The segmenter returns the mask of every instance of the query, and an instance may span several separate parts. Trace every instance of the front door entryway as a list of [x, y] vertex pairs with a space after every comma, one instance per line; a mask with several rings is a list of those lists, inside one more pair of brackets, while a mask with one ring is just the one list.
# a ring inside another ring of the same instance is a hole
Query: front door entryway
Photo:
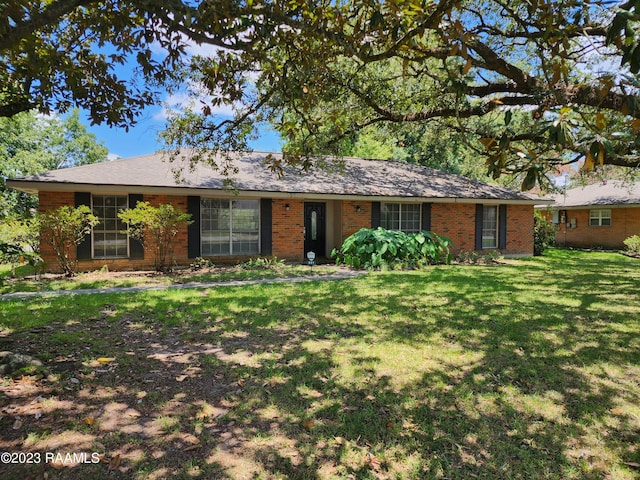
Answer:
[[315, 253], [317, 258], [326, 256], [326, 203], [316, 203], [304, 202], [304, 225], [305, 229], [304, 246], [304, 254], [306, 259], [307, 253], [311, 251]]

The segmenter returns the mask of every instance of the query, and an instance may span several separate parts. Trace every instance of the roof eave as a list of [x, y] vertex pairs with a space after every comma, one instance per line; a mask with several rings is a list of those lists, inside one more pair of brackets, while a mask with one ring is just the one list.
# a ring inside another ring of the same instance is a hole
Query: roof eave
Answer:
[[420, 202], [474, 204], [480, 203], [489, 204], [502, 204], [529, 205], [547, 203], [553, 203], [553, 200], [539, 199], [517, 199], [486, 197], [471, 197], [467, 198], [453, 197], [423, 196], [402, 196], [366, 195], [331, 193], [287, 192], [260, 190], [230, 190], [201, 188], [197, 187], [128, 185], [78, 183], [58, 182], [42, 182], [16, 179], [7, 181], [7, 187], [32, 194], [37, 194], [41, 191], [63, 192], [74, 191], [88, 191], [93, 193], [124, 194], [133, 192], [144, 194], [189, 195], [198, 195], [218, 193], [235, 194], [247, 198], [303, 199], [316, 200], [349, 200], [403, 202]]

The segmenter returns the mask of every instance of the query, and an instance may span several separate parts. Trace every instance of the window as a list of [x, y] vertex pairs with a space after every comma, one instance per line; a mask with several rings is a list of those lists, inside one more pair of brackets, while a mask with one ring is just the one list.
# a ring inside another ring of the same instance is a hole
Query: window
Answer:
[[92, 206], [93, 214], [97, 216], [100, 223], [93, 228], [93, 258], [124, 258], [128, 257], [128, 237], [125, 232], [126, 226], [118, 217], [118, 213], [128, 207], [128, 196], [98, 195], [92, 195]]
[[489, 206], [485, 205], [482, 210], [483, 217], [482, 222], [482, 248], [497, 248], [498, 234], [498, 206]]
[[597, 210], [590, 210], [590, 226], [611, 226], [611, 209], [599, 209]]
[[381, 227], [390, 230], [398, 230], [408, 233], [420, 232], [421, 227], [421, 204], [403, 204], [381, 203]]
[[259, 204], [257, 200], [235, 200], [201, 199], [201, 254], [205, 256], [226, 255], [247, 255], [259, 253]]

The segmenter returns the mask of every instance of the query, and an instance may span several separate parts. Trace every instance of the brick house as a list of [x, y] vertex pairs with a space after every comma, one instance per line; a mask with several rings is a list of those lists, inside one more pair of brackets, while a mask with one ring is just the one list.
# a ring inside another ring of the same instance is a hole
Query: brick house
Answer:
[[[407, 231], [430, 230], [452, 239], [456, 251], [499, 249], [503, 255], [533, 255], [533, 207], [541, 198], [428, 168], [397, 162], [346, 158], [341, 166], [301, 173], [288, 168], [281, 177], [272, 172], [265, 162], [267, 154], [256, 152], [237, 156], [233, 163], [237, 170], [231, 177], [234, 188], [229, 189], [220, 173], [200, 164], [195, 170], [183, 169], [180, 181], [175, 180], [171, 165], [158, 153], [85, 166], [63, 169], [8, 181], [9, 187], [38, 195], [42, 211], [65, 205], [89, 205], [101, 220], [84, 243], [77, 247], [78, 268], [88, 270], [107, 265], [112, 270], [147, 268], [152, 264], [152, 255], [125, 234], [116, 212], [143, 200], [153, 204], [170, 203], [191, 214], [193, 223], [178, 235], [175, 247], [175, 259], [178, 264], [187, 264], [196, 257], [211, 257], [216, 263], [233, 262], [253, 256], [271, 256], [300, 262], [310, 250], [320, 257], [328, 257], [332, 249], [340, 246], [345, 238], [363, 227], [382, 227]], [[41, 252], [47, 264], [54, 268], [51, 253], [43, 243]], [[282, 154], [271, 154], [278, 161]]]
[[540, 211], [545, 212], [556, 228], [556, 241], [559, 246], [588, 247], [597, 247], [613, 249], [624, 248], [623, 240], [633, 235], [640, 235], [640, 182], [630, 184], [614, 181], [569, 189], [565, 193], [552, 196], [554, 203], [547, 206], [536, 206]]

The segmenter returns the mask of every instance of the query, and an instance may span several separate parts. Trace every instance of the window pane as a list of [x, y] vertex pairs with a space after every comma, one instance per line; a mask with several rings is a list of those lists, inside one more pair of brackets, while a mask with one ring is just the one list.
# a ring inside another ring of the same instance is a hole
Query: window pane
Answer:
[[483, 211], [482, 240], [482, 248], [497, 248], [497, 206], [484, 206]]
[[201, 252], [203, 256], [224, 255], [242, 255], [259, 253], [259, 200], [237, 200], [201, 199]]
[[400, 230], [400, 204], [392, 204], [382, 203], [381, 206], [381, 227], [390, 230]]
[[600, 209], [596, 210], [590, 210], [590, 218], [589, 222], [590, 226], [611, 226], [611, 210], [607, 209]]
[[400, 229], [404, 232], [409, 233], [419, 232], [420, 230], [421, 210], [420, 205], [412, 204], [403, 204], [400, 206], [401, 212], [401, 225]]
[[93, 213], [98, 217], [99, 222], [93, 229], [93, 258], [123, 257], [127, 257], [128, 253], [128, 238], [126, 234], [121, 232], [126, 229], [126, 225], [118, 218], [118, 213], [128, 207], [128, 196], [98, 195], [92, 195]]

